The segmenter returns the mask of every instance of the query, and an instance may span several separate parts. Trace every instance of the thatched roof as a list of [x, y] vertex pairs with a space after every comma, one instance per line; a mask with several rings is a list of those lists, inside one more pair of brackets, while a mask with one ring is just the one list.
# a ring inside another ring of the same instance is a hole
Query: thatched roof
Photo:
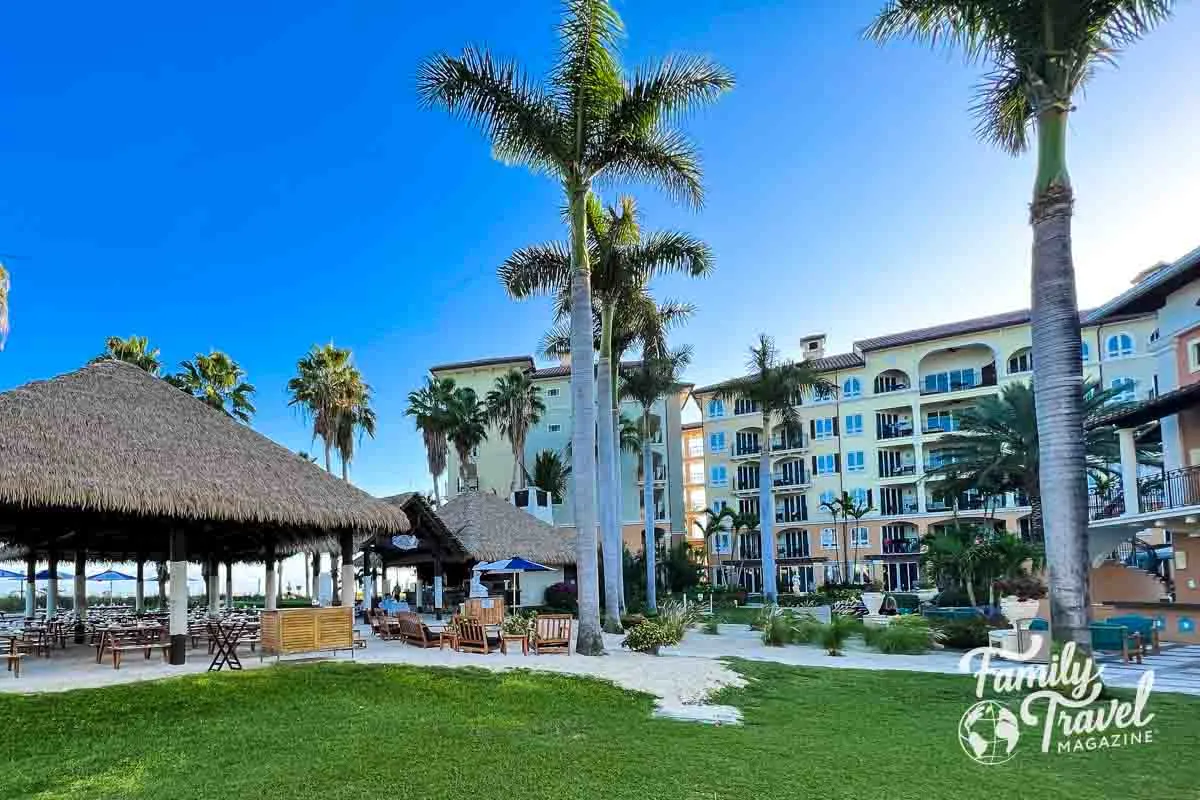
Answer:
[[403, 512], [336, 478], [278, 444], [134, 366], [117, 361], [104, 361], [49, 380], [33, 382], [0, 394], [0, 528], [7, 518], [42, 511], [206, 523], [206, 529], [261, 525], [270, 530], [327, 534], [344, 530], [401, 533], [409, 528]]
[[502, 498], [489, 493], [467, 492], [457, 496], [435, 511], [449, 530], [468, 553], [475, 559], [488, 561], [517, 556], [551, 565], [572, 564], [576, 562], [574, 529], [559, 528], [541, 521]]

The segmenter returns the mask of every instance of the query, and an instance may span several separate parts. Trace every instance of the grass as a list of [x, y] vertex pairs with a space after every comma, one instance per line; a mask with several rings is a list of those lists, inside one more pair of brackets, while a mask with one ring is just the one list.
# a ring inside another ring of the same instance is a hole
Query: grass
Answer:
[[1200, 701], [1169, 694], [1152, 697], [1154, 744], [1075, 755], [1041, 755], [1028, 732], [1015, 759], [1002, 766], [978, 766], [959, 751], [955, 726], [973, 697], [971, 681], [961, 676], [788, 667], [737, 661], [734, 666], [753, 680], [749, 688], [723, 691], [717, 700], [740, 706], [745, 714], [745, 727], [713, 727], [651, 719], [651, 699], [598, 682], [553, 675], [337, 664], [286, 666], [234, 674], [192, 677], [60, 694], [0, 697], [6, 732], [0, 745], [0, 798], [215, 798], [378, 797], [461, 798], [486, 785], [495, 796], [528, 798], [687, 799], [823, 797], [850, 800], [939, 800], [985, 793], [989, 800], [1039, 795], [1064, 800], [1112, 796], [1115, 786], [1136, 797], [1193, 797], [1195, 743], [1200, 736]]

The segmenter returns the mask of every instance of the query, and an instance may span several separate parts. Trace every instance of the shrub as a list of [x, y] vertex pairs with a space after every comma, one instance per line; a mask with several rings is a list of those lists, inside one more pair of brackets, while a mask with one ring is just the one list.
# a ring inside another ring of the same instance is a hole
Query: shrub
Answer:
[[790, 615], [777, 605], [766, 605], [762, 610], [756, 622], [762, 632], [762, 640], [764, 644], [772, 646], [782, 646], [792, 641], [792, 627], [793, 621]]
[[719, 624], [719, 619], [713, 615], [704, 620], [701, 626], [703, 633], [710, 635], [720, 635]]
[[971, 619], [961, 620], [943, 620], [934, 622], [935, 629], [939, 632], [946, 647], [957, 649], [967, 650], [988, 645], [988, 634], [992, 627], [984, 617], [976, 617]]
[[842, 601], [858, 601], [861, 597], [863, 590], [862, 585], [856, 584], [842, 584], [826, 583], [817, 588], [817, 592], [828, 600], [833, 602]]
[[834, 613], [829, 624], [819, 625], [818, 640], [830, 656], [840, 656], [845, 643], [852, 635], [862, 630], [862, 624], [857, 618]]
[[935, 606], [940, 607], [964, 607], [972, 605], [968, 595], [965, 591], [959, 588], [943, 589], [932, 601]]
[[637, 652], [651, 653], [657, 655], [660, 647], [678, 644], [681, 638], [674, 636], [674, 632], [657, 620], [648, 620], [640, 624], [636, 625], [627, 631], [625, 638], [621, 646]]
[[626, 614], [621, 616], [621, 625], [623, 629], [628, 629], [636, 626], [646, 621], [646, 617], [642, 614], [638, 614]]
[[799, 644], [809, 644], [818, 641], [824, 626], [814, 617], [810, 614], [805, 613], [798, 616], [792, 627], [792, 642]]
[[937, 639], [941, 638], [941, 634], [935, 631], [924, 618], [916, 615], [905, 615], [892, 618], [890, 625], [878, 627], [867, 627], [863, 634], [867, 644], [886, 654], [917, 654], [927, 652]]
[[501, 629], [505, 634], [516, 635], [529, 635], [533, 631], [535, 612], [516, 612], [508, 615], [504, 618], [501, 624]]
[[801, 595], [779, 595], [778, 604], [783, 607], [815, 607], [828, 605], [830, 600], [826, 597], [816, 593], [809, 593]]
[[577, 591], [576, 585], [565, 582], [558, 582], [546, 588], [544, 595], [544, 601], [546, 606], [556, 611], [574, 614], [578, 612]]
[[654, 621], [668, 632], [677, 642], [681, 640], [687, 629], [694, 626], [699, 620], [700, 616], [699, 607], [692, 605], [685, 609], [682, 603], [669, 601], [660, 606], [658, 616]]
[[1019, 601], [1034, 600], [1039, 600], [1045, 597], [1047, 593], [1047, 586], [1040, 580], [1028, 574], [996, 581], [993, 585], [997, 596], [1002, 597], [1015, 595]]

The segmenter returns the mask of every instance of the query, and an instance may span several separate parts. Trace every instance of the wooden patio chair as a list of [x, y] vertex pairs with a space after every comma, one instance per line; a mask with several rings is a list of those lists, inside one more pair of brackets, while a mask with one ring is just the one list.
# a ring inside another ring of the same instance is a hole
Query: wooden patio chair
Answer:
[[471, 619], [461, 619], [458, 625], [457, 648], [460, 652], [477, 652], [483, 654], [490, 654], [490, 646], [485, 626], [477, 620]]
[[530, 639], [530, 646], [535, 656], [544, 653], [560, 653], [569, 654], [571, 630], [574, 619], [571, 614], [539, 614], [535, 617], [533, 633]]
[[406, 642], [422, 648], [441, 647], [441, 634], [430, 630], [415, 612], [402, 612], [396, 616], [396, 623], [399, 633], [399, 638]]

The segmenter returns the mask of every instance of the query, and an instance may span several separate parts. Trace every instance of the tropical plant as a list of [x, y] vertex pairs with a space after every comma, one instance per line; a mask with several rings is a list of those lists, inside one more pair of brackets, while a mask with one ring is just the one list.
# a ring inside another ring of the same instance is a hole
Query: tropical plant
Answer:
[[671, 594], [682, 594], [700, 585], [703, 569], [701, 563], [697, 560], [695, 552], [687, 541], [680, 541], [664, 548], [663, 558], [659, 570], [662, 584]]
[[194, 360], [180, 362], [182, 372], [164, 377], [168, 383], [195, 397], [208, 406], [234, 419], [248, 424], [256, 410], [251, 397], [257, 392], [253, 385], [245, 381], [245, 371], [224, 352], [214, 351], [207, 355], [197, 353]]
[[697, 605], [686, 606], [678, 600], [671, 600], [663, 603], [654, 621], [664, 628], [667, 633], [675, 642], [681, 641], [687, 630], [693, 627], [699, 622], [701, 614]]
[[848, 639], [862, 630], [862, 622], [854, 616], [833, 613], [829, 623], [822, 624], [818, 630], [817, 640], [830, 656], [840, 656]]
[[708, 635], [720, 635], [720, 621], [718, 617], [714, 615], [705, 618], [701, 624], [701, 631]]
[[0, 351], [3, 350], [10, 327], [9, 320], [9, 300], [11, 285], [11, 279], [9, 273], [4, 264], [0, 261]]
[[557, 504], [562, 502], [567, 490], [571, 468], [562, 454], [554, 450], [544, 449], [535, 454], [533, 469], [526, 476], [529, 485], [547, 492], [551, 495], [553, 503]]
[[[649, 435], [652, 427], [652, 410], [657, 402], [681, 383], [683, 372], [691, 361], [691, 348], [685, 346], [663, 354], [649, 354], [635, 367], [625, 372], [620, 395], [641, 405], [643, 437], [642, 446], [644, 523], [645, 537], [644, 541], [647, 581], [647, 608], [652, 612], [656, 610], [656, 579], [655, 556], [653, 454]], [[615, 614], [619, 621], [619, 611], [610, 603], [607, 608], [608, 615]]]
[[460, 491], [468, 491], [475, 449], [487, 439], [488, 415], [486, 407], [479, 399], [475, 391], [468, 387], [458, 387], [451, 396], [448, 408], [447, 439], [453, 447], [458, 459]]
[[435, 507], [440, 505], [439, 478], [446, 468], [448, 450], [449, 404], [455, 389], [455, 382], [448, 378], [427, 378], [424, 387], [409, 393], [406, 415], [414, 417], [417, 428], [421, 431], [427, 459], [427, 466], [433, 481]]
[[927, 619], [918, 614], [891, 616], [889, 624], [880, 626], [864, 626], [863, 631], [865, 643], [885, 654], [918, 654], [926, 652], [939, 644], [945, 638], [942, 632], [932, 627]]
[[793, 634], [794, 620], [792, 615], [776, 604], [768, 603], [762, 609], [751, 628], [761, 631], [761, 638], [764, 644], [771, 646], [782, 646], [793, 642]]
[[151, 350], [149, 346], [148, 338], [134, 335], [125, 339], [115, 336], [107, 337], [105, 351], [92, 359], [90, 363], [95, 363], [108, 360], [117, 360], [132, 364], [153, 375], [158, 376], [161, 366], [158, 348]]
[[344, 399], [348, 370], [351, 366], [351, 355], [350, 350], [336, 347], [332, 342], [321, 346], [313, 345], [309, 352], [297, 362], [297, 374], [286, 384], [290, 396], [289, 405], [298, 408], [305, 419], [311, 422], [313, 438], [321, 438], [324, 449], [325, 470], [332, 473], [332, 451], [337, 442], [339, 413]]
[[970, 62], [986, 64], [989, 70], [974, 107], [977, 135], [1016, 156], [1030, 148], [1029, 128], [1037, 129], [1037, 167], [1029, 218], [1033, 229], [1032, 268], [1032, 349], [1038, 409], [1040, 491], [1049, 515], [1044, 517], [1052, 581], [1052, 627], [1056, 640], [1076, 642], [1084, 650], [1091, 644], [1089, 628], [1086, 469], [1083, 402], [1079, 389], [1082, 371], [1078, 311], [1071, 243], [1073, 193], [1066, 162], [1067, 123], [1078, 93], [1099, 65], [1113, 62], [1118, 51], [1134, 43], [1172, 12], [1173, 0], [1012, 0], [1001, 2], [965, 2], [961, 0], [890, 0], [866, 32], [879, 42], [902, 37], [933, 45], [961, 49]]
[[539, 421], [546, 408], [541, 396], [541, 389], [532, 380], [527, 372], [514, 370], [496, 379], [494, 388], [487, 393], [485, 400], [488, 418], [510, 442], [513, 453], [514, 464], [510, 492], [524, 488], [526, 475], [525, 464], [525, 444], [529, 430]]
[[[986, 496], [997, 496], [1007, 492], [1023, 493], [1030, 499], [1030, 537], [1039, 542], [1043, 537], [1043, 518], [1040, 473], [1038, 422], [1034, 389], [1029, 383], [1015, 382], [1004, 387], [1000, 394], [979, 398], [974, 405], [960, 414], [956, 433], [944, 435], [938, 444], [939, 463], [926, 470], [926, 480], [943, 484], [940, 490], [953, 497], [971, 488]], [[1122, 387], [1103, 389], [1095, 379], [1083, 383], [1082, 397], [1085, 428], [1083, 437], [1086, 471], [1096, 481], [1104, 481], [1112, 476], [1111, 464], [1120, 462], [1120, 454], [1116, 430], [1111, 426], [1097, 424], [1103, 416], [1124, 407], [1117, 399], [1123, 391]], [[1159, 463], [1159, 448], [1152, 444], [1138, 444], [1137, 457], [1142, 464]]]
[[751, 349], [747, 365], [750, 375], [724, 383], [716, 396], [731, 402], [738, 397], [744, 397], [757, 405], [762, 415], [762, 445], [759, 460], [759, 527], [761, 538], [763, 585], [764, 598], [773, 603], [777, 598], [776, 553], [773, 527], [774, 515], [769, 443], [776, 419], [786, 429], [795, 429], [801, 425], [796, 405], [802, 393], [815, 391], [830, 392], [837, 390], [809, 365], [783, 359], [772, 338], [761, 333], [757, 342]]
[[370, 407], [371, 395], [371, 387], [364, 382], [357, 368], [350, 366], [343, 389], [343, 395], [338, 406], [335, 444], [341, 463], [343, 480], [348, 481], [349, 466], [354, 457], [356, 444], [361, 442], [363, 434], [374, 439], [377, 421], [376, 411]]
[[719, 562], [719, 549], [717, 545], [717, 537], [730, 532], [732, 523], [736, 516], [734, 512], [726, 506], [715, 512], [708, 512], [703, 522], [696, 519], [693, 523], [704, 543], [702, 551], [702, 561], [705, 566], [716, 569], [718, 565], [711, 564], [712, 554], [717, 553], [717, 558]]
[[576, 652], [590, 655], [602, 653], [596, 556], [595, 378], [590, 354], [592, 308], [587, 241], [587, 200], [593, 181], [630, 179], [662, 186], [672, 195], [698, 207], [702, 200], [700, 169], [694, 146], [672, 125], [689, 110], [711, 102], [734, 85], [728, 72], [702, 58], [677, 58], [625, 75], [617, 59], [617, 44], [622, 32], [622, 22], [607, 0], [568, 0], [559, 31], [559, 55], [545, 89], [527, 78], [516, 64], [497, 60], [485, 49], [468, 47], [459, 58], [438, 54], [423, 63], [419, 77], [419, 94], [426, 105], [444, 107], [453, 114], [478, 125], [490, 139], [495, 157], [510, 164], [520, 164], [555, 178], [563, 187], [570, 221], [571, 277], [572, 363], [574, 507], [581, 606]]
[[680, 638], [675, 638], [670, 630], [656, 619], [647, 619], [641, 623], [633, 626], [627, 630], [621, 646], [628, 649], [653, 655], [658, 655], [661, 647], [677, 645]]

